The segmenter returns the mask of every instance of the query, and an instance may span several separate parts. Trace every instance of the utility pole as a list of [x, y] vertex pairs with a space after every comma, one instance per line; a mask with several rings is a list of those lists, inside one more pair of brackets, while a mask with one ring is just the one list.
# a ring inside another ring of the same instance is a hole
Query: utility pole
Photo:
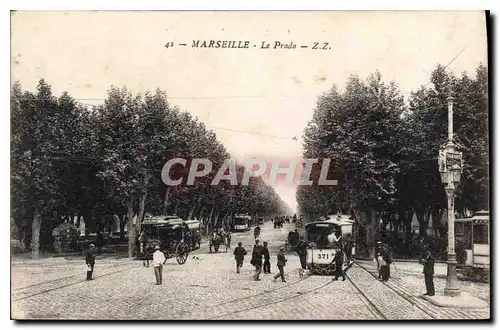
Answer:
[[448, 237], [447, 260], [447, 279], [444, 291], [444, 296], [455, 297], [460, 296], [460, 290], [458, 286], [456, 268], [457, 263], [455, 249], [455, 224], [454, 201], [456, 187], [458, 186], [462, 172], [462, 153], [457, 151], [453, 139], [453, 99], [450, 88], [450, 94], [447, 99], [448, 103], [448, 139], [447, 144], [443, 145], [439, 153], [439, 169], [441, 176], [441, 180], [444, 186], [447, 195], [448, 221]]

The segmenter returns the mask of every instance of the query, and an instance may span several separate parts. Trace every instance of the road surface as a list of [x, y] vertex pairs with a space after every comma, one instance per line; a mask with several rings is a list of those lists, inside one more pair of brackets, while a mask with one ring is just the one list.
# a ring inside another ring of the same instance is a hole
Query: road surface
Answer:
[[[249, 252], [241, 273], [237, 274], [231, 248], [229, 252], [209, 253], [206, 242], [199, 250], [192, 252], [184, 265], [178, 265], [174, 259], [169, 259], [165, 265], [163, 285], [157, 286], [152, 268], [142, 267], [142, 262], [125, 259], [98, 259], [96, 263], [95, 281], [85, 281], [85, 260], [66, 260], [62, 258], [51, 258], [34, 261], [13, 263], [11, 273], [12, 319], [85, 319], [116, 320], [145, 319], [149, 320], [196, 319], [221, 320], [298, 319], [366, 320], [387, 319], [430, 319], [434, 318], [463, 319], [489, 318], [489, 309], [477, 310], [464, 310], [436, 307], [419, 297], [424, 287], [423, 279], [417, 268], [393, 271], [391, 280], [387, 285], [374, 279], [372, 264], [358, 262], [348, 271], [348, 280], [332, 282], [330, 276], [314, 276], [298, 277], [299, 259], [292, 253], [288, 253], [288, 263], [285, 269], [287, 283], [273, 283], [272, 278], [276, 271], [276, 254], [294, 225], [286, 225], [280, 229], [273, 229], [271, 222], [263, 225], [260, 239], [269, 243], [271, 255], [271, 274], [262, 274], [260, 283], [252, 280], [253, 269], [249, 263], [253, 242], [253, 230], [242, 233], [234, 233], [232, 239], [232, 249], [240, 240]], [[467, 283], [467, 291], [489, 302], [489, 285]], [[443, 289], [444, 280], [436, 279], [437, 290]]]

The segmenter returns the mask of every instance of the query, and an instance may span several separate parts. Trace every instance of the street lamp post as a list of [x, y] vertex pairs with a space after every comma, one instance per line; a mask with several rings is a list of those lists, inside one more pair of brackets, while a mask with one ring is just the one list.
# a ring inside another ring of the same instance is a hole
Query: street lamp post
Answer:
[[455, 297], [460, 295], [460, 290], [458, 286], [456, 268], [457, 264], [455, 250], [455, 225], [454, 200], [455, 190], [459, 183], [462, 171], [462, 154], [456, 151], [453, 141], [453, 96], [447, 98], [448, 104], [448, 141], [441, 149], [439, 153], [439, 169], [441, 176], [441, 180], [444, 186], [447, 195], [448, 221], [448, 237], [447, 260], [447, 279], [444, 291], [445, 296]]

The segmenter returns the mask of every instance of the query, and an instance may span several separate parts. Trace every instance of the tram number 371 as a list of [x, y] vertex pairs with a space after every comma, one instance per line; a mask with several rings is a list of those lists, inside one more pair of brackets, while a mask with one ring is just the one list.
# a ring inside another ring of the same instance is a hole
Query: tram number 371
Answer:
[[317, 258], [320, 259], [329, 259], [329, 254], [323, 253], [324, 254], [319, 253], [321, 254], [317, 254]]

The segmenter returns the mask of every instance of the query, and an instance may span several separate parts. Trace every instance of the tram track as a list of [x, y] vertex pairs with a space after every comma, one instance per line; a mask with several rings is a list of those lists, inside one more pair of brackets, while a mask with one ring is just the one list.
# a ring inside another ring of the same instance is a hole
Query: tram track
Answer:
[[[406, 301], [410, 303], [412, 306], [417, 308], [432, 319], [436, 318], [435, 317], [434, 313], [430, 310], [424, 307], [412, 297], [405, 293], [399, 290], [397, 290], [383, 281], [380, 281], [384, 286], [388, 288]], [[380, 310], [357, 286], [349, 277], [349, 280], [357, 289], [364, 297], [370, 304], [373, 307], [386, 319], [385, 316]], [[380, 280], [376, 276], [369, 270], [367, 268], [356, 262], [356, 265], [361, 269], [366, 272], [378, 281]]]
[[[217, 315], [207, 319], [209, 320], [214, 320], [233, 315], [265, 307], [284, 302], [301, 297], [308, 294], [315, 292], [327, 286], [332, 284], [333, 281], [329, 281], [327, 282], [308, 290], [297, 292], [289, 296], [283, 298], [275, 299], [271, 301], [240, 309], [229, 312], [221, 315]], [[308, 277], [301, 280], [297, 281], [292, 284], [296, 284], [305, 280], [310, 277]], [[276, 291], [285, 287], [286, 286], [281, 287], [271, 291], [277, 292]], [[249, 299], [247, 298], [242, 298], [238, 300]], [[248, 297], [253, 297], [257, 296], [257, 295], [253, 295]], [[267, 292], [263, 292], [258, 294], [260, 295]]]
[[223, 302], [212, 306], [213, 307], [225, 305], [231, 303], [235, 303], [244, 300], [248, 299], [264, 294], [273, 293], [280, 290], [285, 288], [289, 288], [292, 286], [308, 279], [308, 277], [303, 277], [296, 281], [287, 283], [287, 284], [271, 290], [267, 290], [243, 297]]
[[346, 277], [348, 280], [357, 291], [356, 293], [360, 294], [365, 299], [362, 299], [362, 301], [367, 303], [378, 313], [374, 313], [371, 309], [372, 314], [376, 317], [381, 318], [384, 320], [388, 319], [384, 313], [377, 307], [377, 305], [372, 302], [367, 296], [355, 283], [349, 276], [350, 275], [346, 274]]
[[[86, 282], [87, 280], [72, 281], [69, 283], [58, 285], [54, 287], [50, 287], [50, 285], [58, 281], [62, 282], [82, 275], [78, 274], [79, 275], [73, 275], [53, 280], [46, 281], [41, 283], [30, 285], [20, 288], [16, 289], [12, 291], [12, 302], [20, 301], [50, 292], [65, 288], [71, 286]], [[128, 270], [138, 267], [134, 264], [133, 266], [103, 274], [95, 277], [97, 279], [105, 277], [119, 273]], [[49, 288], [33, 293], [28, 293], [24, 296], [24, 290], [35, 287], [42, 287], [48, 284]], [[123, 265], [114, 265], [109, 268], [115, 268]], [[22, 297], [13, 298], [16, 296], [20, 296]]]

